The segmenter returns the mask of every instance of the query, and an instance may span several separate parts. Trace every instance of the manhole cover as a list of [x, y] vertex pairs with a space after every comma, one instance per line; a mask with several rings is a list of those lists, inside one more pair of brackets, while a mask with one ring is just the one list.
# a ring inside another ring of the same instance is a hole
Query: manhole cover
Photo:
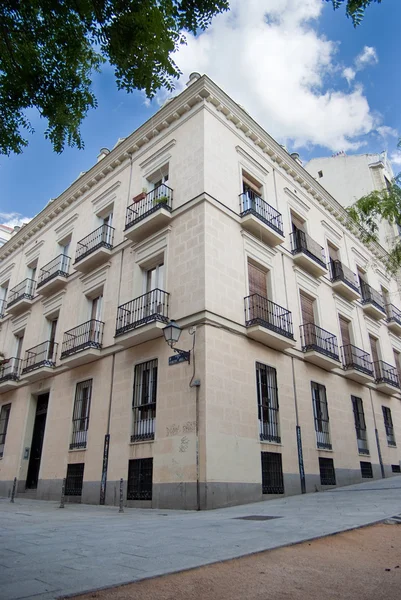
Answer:
[[237, 517], [234, 519], [245, 520], [260, 521], [264, 521], [280, 518], [282, 517], [277, 516], [273, 516], [255, 515], [250, 515], [252, 516]]

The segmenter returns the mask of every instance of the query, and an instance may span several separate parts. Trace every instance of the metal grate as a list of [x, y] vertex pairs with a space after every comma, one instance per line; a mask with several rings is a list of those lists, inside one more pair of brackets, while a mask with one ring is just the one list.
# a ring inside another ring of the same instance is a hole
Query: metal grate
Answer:
[[387, 440], [388, 445], [395, 447], [396, 443], [394, 434], [394, 430], [391, 412], [391, 409], [385, 406], [382, 406], [383, 417]]
[[90, 348], [100, 349], [102, 345], [104, 322], [94, 319], [92, 319], [64, 333], [63, 341], [61, 351], [61, 359], [80, 351]]
[[0, 416], [0, 458], [2, 458], [4, 453], [4, 448], [5, 444], [8, 425], [11, 408], [11, 404], [6, 404], [1, 407]]
[[325, 386], [311, 381], [312, 397], [315, 428], [316, 433], [317, 447], [321, 449], [326, 449], [331, 450], [332, 446], [330, 436], [328, 407], [327, 403], [326, 390]]
[[256, 372], [257, 394], [258, 409], [259, 429], [260, 440], [281, 443], [279, 423], [279, 406], [276, 369], [260, 363], [256, 363]]
[[319, 457], [319, 465], [320, 473], [321, 485], [336, 485], [336, 479], [335, 474], [334, 463], [333, 459]]
[[362, 478], [373, 478], [373, 474], [372, 465], [370, 462], [360, 461], [360, 466]]
[[152, 500], [152, 494], [153, 464], [153, 458], [147, 458], [145, 459], [135, 459], [129, 461], [127, 495], [127, 500]]
[[77, 263], [100, 248], [103, 247], [110, 250], [113, 248], [114, 228], [106, 224], [103, 224], [84, 238], [77, 242], [75, 261]]
[[84, 469], [85, 463], [76, 463], [74, 464], [68, 464], [67, 469], [66, 481], [65, 494], [67, 496], [81, 496], [82, 494], [83, 481]]
[[397, 473], [401, 473], [401, 467], [398, 463], [398, 465], [393, 464], [392, 466], [391, 464], [392, 472]]
[[350, 344], [348, 344], [341, 347], [342, 356], [343, 362], [343, 366], [344, 370], [353, 369], [361, 372], [373, 377], [373, 363], [372, 365], [370, 354], [355, 346]]
[[137, 201], [127, 207], [126, 216], [126, 223], [125, 230], [162, 208], [171, 212], [172, 208], [173, 190], [168, 186], [163, 183], [152, 190]]
[[284, 235], [283, 230], [282, 215], [260, 197], [252, 190], [250, 189], [239, 195], [240, 203], [240, 216], [243, 217], [249, 214], [255, 215], [258, 219], [266, 224], [278, 233]]
[[279, 453], [261, 452], [262, 480], [262, 494], [284, 494], [284, 488], [282, 464], [282, 455]]
[[291, 312], [275, 303], [256, 293], [244, 298], [245, 306], [245, 320], [246, 328], [255, 325], [260, 325], [264, 327], [288, 338], [293, 340], [293, 331], [292, 316]]
[[339, 357], [337, 338], [335, 335], [319, 327], [310, 321], [300, 326], [302, 352], [314, 351], [318, 352], [338, 361]]
[[156, 411], [157, 383], [158, 361], [156, 359], [135, 366], [135, 371], [133, 395], [133, 431], [131, 437], [131, 442], [149, 440], [153, 440], [154, 438]]
[[39, 280], [37, 286], [38, 289], [46, 283], [59, 276], [67, 278], [69, 270], [70, 264], [70, 257], [63, 254], [61, 254], [40, 269]]
[[283, 518], [279, 516], [275, 516], [255, 515], [249, 515], [251, 516], [237, 517], [233, 518], [236, 520], [262, 521], [272, 520], [274, 519]]
[[145, 324], [158, 321], [168, 323], [169, 293], [159, 289], [155, 289], [147, 293], [118, 307], [116, 323], [116, 331], [115, 335], [118, 336]]
[[307, 234], [301, 230], [296, 228], [290, 235], [291, 243], [291, 251], [293, 255], [301, 253], [304, 253], [324, 268], [326, 268], [326, 260], [323, 247], [321, 246]]
[[359, 292], [358, 280], [356, 274], [351, 271], [351, 270], [338, 260], [333, 260], [331, 259], [329, 263], [330, 273], [330, 278], [332, 282], [342, 281], [357, 292]]
[[358, 448], [358, 452], [361, 454], [369, 454], [369, 450], [368, 445], [366, 424], [364, 415], [363, 402], [361, 398], [355, 396], [351, 396], [353, 408], [355, 429], [356, 433]]
[[87, 434], [89, 423], [90, 409], [92, 389], [92, 379], [77, 384], [75, 398], [73, 416], [73, 426], [72, 437], [70, 445], [70, 449], [75, 449], [86, 448], [87, 442]]

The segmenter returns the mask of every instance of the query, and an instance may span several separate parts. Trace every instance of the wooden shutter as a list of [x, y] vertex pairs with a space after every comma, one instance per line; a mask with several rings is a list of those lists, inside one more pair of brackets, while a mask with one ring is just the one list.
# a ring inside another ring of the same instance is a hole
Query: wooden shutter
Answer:
[[291, 216], [292, 226], [293, 231], [297, 229], [303, 231], [304, 229], [304, 222], [299, 218], [293, 214], [291, 212]]
[[265, 298], [269, 297], [268, 296], [267, 291], [267, 273], [258, 267], [248, 262], [249, 291], [249, 295], [258, 294]]
[[301, 292], [300, 295], [301, 304], [302, 324], [310, 323], [314, 323], [314, 312], [313, 305], [314, 301], [310, 298]]
[[340, 324], [340, 328], [342, 343], [343, 346], [347, 346], [351, 344], [350, 332], [349, 323], [347, 320], [340, 316], [339, 319]]
[[370, 336], [369, 336], [371, 348], [372, 356], [372, 361], [375, 362], [379, 361], [379, 357], [377, 344], [377, 340], [374, 338]]
[[393, 349], [395, 365], [396, 367], [399, 380], [401, 383], [401, 369], [400, 358], [400, 354], [398, 351], [394, 350]]

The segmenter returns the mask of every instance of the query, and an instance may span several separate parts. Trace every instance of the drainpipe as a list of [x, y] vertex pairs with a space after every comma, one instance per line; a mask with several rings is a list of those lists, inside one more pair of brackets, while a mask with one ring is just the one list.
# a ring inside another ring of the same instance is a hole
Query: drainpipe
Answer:
[[380, 444], [379, 437], [374, 409], [373, 401], [372, 396], [372, 390], [369, 388], [371, 404], [372, 411], [375, 429], [375, 435], [378, 454], [379, 461], [381, 472], [382, 478], [385, 478], [385, 474], [383, 461], [382, 457]]
[[298, 459], [299, 471], [300, 475], [301, 487], [301, 492], [302, 494], [306, 493], [306, 483], [304, 466], [303, 455], [302, 441], [301, 434], [301, 428], [299, 424], [299, 418], [296, 387], [295, 372], [294, 357], [291, 357], [292, 371], [293, 388], [294, 394], [295, 412], [296, 418], [296, 435], [297, 439]]
[[99, 504], [104, 506], [105, 501], [107, 481], [108, 459], [109, 455], [110, 435], [111, 409], [113, 393], [114, 378], [115, 362], [115, 353], [112, 354], [111, 374], [110, 381], [109, 400], [108, 413], [107, 424], [107, 428], [104, 440], [104, 449], [103, 454], [102, 473], [101, 480], [100, 497]]
[[193, 365], [193, 371], [189, 386], [191, 388], [195, 387], [195, 418], [196, 456], [196, 501], [197, 511], [201, 511], [200, 490], [200, 475], [199, 442], [199, 395], [201, 383], [199, 379], [195, 379], [195, 352], [196, 330], [194, 326], [190, 332], [193, 336], [193, 344], [191, 354], [191, 358]]

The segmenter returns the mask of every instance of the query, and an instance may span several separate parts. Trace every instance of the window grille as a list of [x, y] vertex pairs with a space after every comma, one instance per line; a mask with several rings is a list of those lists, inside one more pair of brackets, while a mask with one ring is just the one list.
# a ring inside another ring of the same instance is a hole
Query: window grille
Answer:
[[76, 463], [72, 464], [68, 464], [67, 469], [65, 492], [65, 496], [81, 496], [82, 494], [83, 481], [84, 469], [84, 463]]
[[319, 457], [319, 465], [320, 473], [321, 485], [336, 485], [336, 479], [335, 474], [334, 463], [333, 459]]
[[154, 438], [156, 411], [157, 379], [158, 361], [158, 359], [135, 365], [135, 370], [133, 396], [133, 428], [131, 438], [131, 442], [148, 440], [153, 440]]
[[369, 454], [369, 450], [368, 445], [366, 424], [364, 415], [363, 402], [361, 398], [355, 396], [351, 396], [352, 405], [353, 407], [354, 421], [357, 440], [358, 448], [358, 452], [361, 454]]
[[373, 478], [373, 474], [372, 465], [370, 462], [361, 461], [360, 464], [362, 478]]
[[385, 406], [382, 406], [385, 430], [386, 432], [387, 442], [389, 446], [396, 446], [396, 443], [394, 434], [394, 430], [391, 412], [391, 409]]
[[74, 405], [72, 438], [70, 446], [70, 449], [86, 448], [87, 442], [87, 434], [89, 423], [90, 409], [92, 390], [92, 379], [78, 383], [76, 387], [76, 392]]
[[129, 461], [127, 495], [127, 500], [152, 500], [152, 494], [153, 464], [153, 458], [147, 458], [145, 459], [135, 459]]
[[317, 443], [317, 447], [321, 449], [327, 449], [331, 450], [332, 448], [330, 437], [329, 422], [329, 417], [326, 393], [326, 388], [322, 385], [311, 381], [312, 396], [314, 419]]
[[279, 453], [261, 452], [262, 480], [262, 494], [284, 494], [284, 488], [282, 464], [282, 455]]
[[11, 404], [6, 404], [1, 407], [0, 416], [0, 457], [3, 457], [5, 444], [8, 425], [11, 408]]
[[279, 424], [279, 404], [278, 399], [277, 376], [276, 369], [260, 363], [256, 363], [257, 400], [258, 404], [258, 412], [260, 440], [281, 443]]

